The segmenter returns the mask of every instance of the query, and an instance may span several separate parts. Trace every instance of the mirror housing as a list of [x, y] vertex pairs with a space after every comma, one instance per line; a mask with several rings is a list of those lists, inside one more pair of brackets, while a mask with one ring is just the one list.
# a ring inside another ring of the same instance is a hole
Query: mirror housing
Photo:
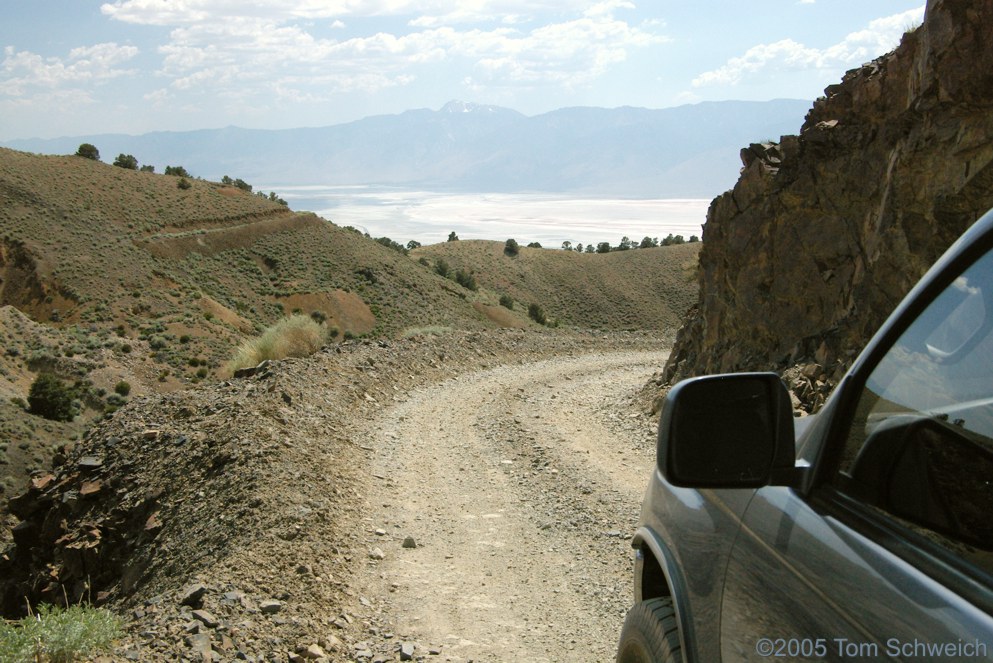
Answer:
[[668, 482], [676, 486], [699, 488], [742, 488], [767, 486], [782, 469], [790, 477], [795, 466], [795, 443], [791, 401], [785, 386], [776, 373], [739, 373], [691, 378], [680, 382], [671, 389], [665, 398], [660, 419], [657, 450], [657, 466]]

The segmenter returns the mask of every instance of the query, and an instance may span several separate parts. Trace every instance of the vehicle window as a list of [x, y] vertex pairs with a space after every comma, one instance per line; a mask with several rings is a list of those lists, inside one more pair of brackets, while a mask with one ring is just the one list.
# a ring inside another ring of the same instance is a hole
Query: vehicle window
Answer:
[[865, 383], [847, 440], [836, 484], [840, 490], [908, 524], [926, 536], [993, 573], [993, 463], [993, 253], [988, 253], [945, 289], [912, 324], [879, 362]]

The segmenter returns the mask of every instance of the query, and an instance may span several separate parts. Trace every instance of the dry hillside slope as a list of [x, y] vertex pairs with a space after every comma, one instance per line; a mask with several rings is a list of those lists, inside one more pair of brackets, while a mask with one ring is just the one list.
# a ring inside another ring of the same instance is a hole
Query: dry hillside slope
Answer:
[[[133, 398], [188, 389], [223, 377], [222, 367], [238, 345], [294, 310], [324, 318], [334, 344], [355, 336], [392, 340], [412, 334], [503, 328], [543, 329], [527, 316], [527, 303], [538, 302], [563, 325], [584, 328], [671, 330], [694, 297], [697, 285], [691, 278], [696, 249], [632, 251], [602, 256], [568, 255], [560, 251], [524, 251], [517, 261], [503, 260], [496, 242], [467, 242], [445, 247], [454, 266], [471, 265], [481, 287], [473, 291], [437, 274], [432, 265], [309, 213], [296, 213], [266, 197], [191, 177], [184, 189], [177, 177], [138, 172], [75, 156], [42, 156], [0, 148], [0, 476], [0, 521], [12, 527], [19, 521], [7, 511], [7, 498], [22, 492], [28, 477], [46, 473], [54, 451], [77, 441], [91, 423]], [[24, 411], [31, 383], [42, 373], [53, 373], [75, 388], [80, 414], [70, 423], [52, 423]], [[518, 301], [512, 310], [499, 305], [500, 296], [508, 293]], [[9, 527], [0, 527], [0, 542], [10, 539]]]
[[529, 304], [538, 302], [548, 315], [565, 325], [581, 328], [615, 329], [666, 329], [679, 324], [695, 299], [694, 281], [700, 244], [696, 243], [596, 254], [522, 247], [517, 255], [506, 255], [504, 242], [463, 240], [436, 244], [414, 250], [411, 255], [428, 258], [433, 262], [444, 259], [453, 270], [460, 269], [473, 272], [481, 287], [513, 297], [515, 310], [526, 311]]

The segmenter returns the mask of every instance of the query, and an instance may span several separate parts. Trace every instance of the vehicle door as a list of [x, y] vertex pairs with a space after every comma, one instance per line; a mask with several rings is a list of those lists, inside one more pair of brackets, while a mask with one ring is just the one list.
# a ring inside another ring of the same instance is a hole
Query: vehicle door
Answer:
[[993, 660], [993, 397], [993, 253], [989, 252], [970, 263], [964, 257], [950, 272], [937, 276], [935, 288], [922, 290], [921, 306], [910, 305], [878, 348], [870, 351], [838, 390], [812, 471], [814, 480], [805, 493], [787, 486], [760, 488], [747, 510], [727, 568], [721, 622], [723, 660]]

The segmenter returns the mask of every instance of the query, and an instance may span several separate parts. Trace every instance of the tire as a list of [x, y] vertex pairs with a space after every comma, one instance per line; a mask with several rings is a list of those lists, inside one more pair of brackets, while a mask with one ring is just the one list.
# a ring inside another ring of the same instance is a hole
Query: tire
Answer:
[[629, 611], [622, 627], [616, 660], [617, 663], [682, 663], [678, 626], [671, 597], [662, 597], [635, 604]]

